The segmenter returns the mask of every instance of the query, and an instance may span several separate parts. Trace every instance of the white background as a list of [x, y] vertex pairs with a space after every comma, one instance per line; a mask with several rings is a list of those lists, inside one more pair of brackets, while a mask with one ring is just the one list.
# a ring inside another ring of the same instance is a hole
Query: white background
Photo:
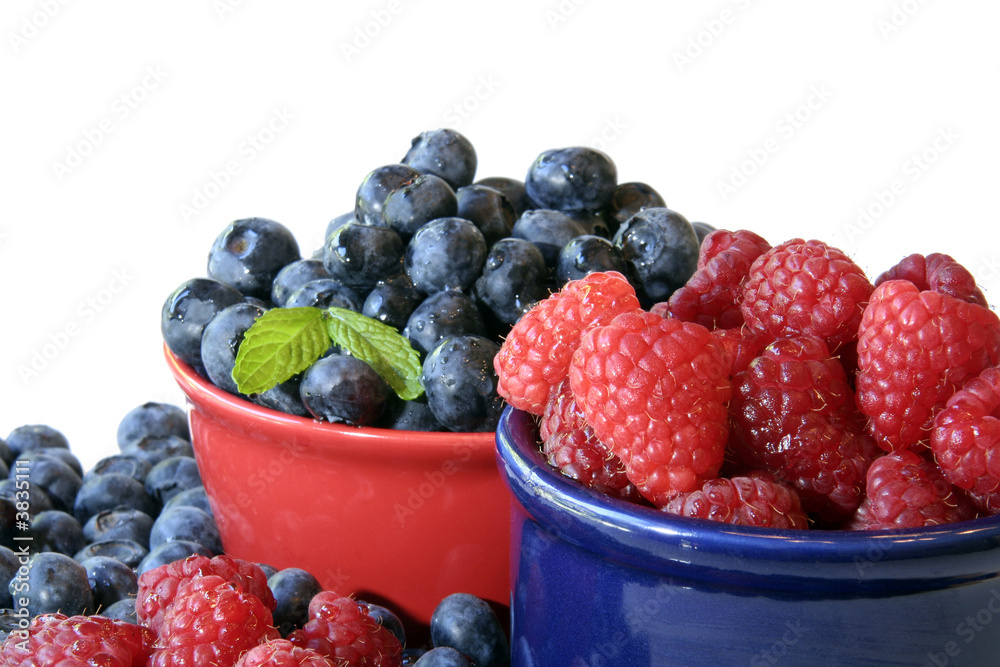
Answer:
[[1000, 54], [1000, 5], [984, 0], [957, 3], [878, 0], [808, 3], [785, 0], [717, 0], [713, 2], [374, 0], [339, 2], [206, 0], [153, 3], [113, 1], [4, 0], [0, 14], [0, 277], [4, 292], [0, 329], [0, 437], [22, 423], [47, 423], [63, 431], [87, 467], [115, 450], [115, 428], [125, 412], [147, 400], [183, 403], [162, 357], [158, 318], [165, 296], [186, 279], [204, 274], [208, 248], [229, 220], [252, 216], [271, 217], [293, 229], [305, 255], [320, 245], [327, 220], [351, 208], [356, 187], [371, 168], [398, 161], [419, 131], [450, 125], [467, 135], [479, 151], [479, 177], [503, 175], [521, 178], [539, 151], [571, 145], [601, 146], [616, 161], [621, 181], [646, 181], [687, 218], [729, 228], [750, 227], [775, 244], [793, 237], [821, 238], [851, 253], [873, 277], [908, 253], [946, 252], [970, 267], [993, 303], [1000, 294], [1000, 261], [996, 212]]

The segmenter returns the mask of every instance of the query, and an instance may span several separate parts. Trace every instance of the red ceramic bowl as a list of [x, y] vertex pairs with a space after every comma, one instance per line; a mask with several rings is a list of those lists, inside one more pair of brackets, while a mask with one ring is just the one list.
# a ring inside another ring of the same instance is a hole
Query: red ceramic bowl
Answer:
[[431, 613], [443, 597], [456, 592], [472, 593], [502, 607], [509, 603], [509, 537], [510, 495], [496, 466], [494, 433], [431, 433], [343, 426], [297, 417], [261, 407], [217, 388], [165, 349], [168, 366], [187, 398], [193, 449], [226, 552], [235, 557], [269, 564], [277, 568], [296, 567], [309, 571], [328, 589], [388, 606], [401, 617], [409, 632], [425, 636]]

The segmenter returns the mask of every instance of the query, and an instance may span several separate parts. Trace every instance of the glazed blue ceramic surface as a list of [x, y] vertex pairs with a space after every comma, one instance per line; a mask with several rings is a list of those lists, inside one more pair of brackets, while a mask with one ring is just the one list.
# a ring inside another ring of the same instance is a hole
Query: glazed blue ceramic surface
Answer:
[[550, 468], [538, 451], [537, 428], [531, 415], [507, 407], [497, 431], [498, 461], [513, 495], [511, 581], [511, 637], [513, 667], [549, 667], [686, 665], [699, 666], [833, 665], [1000, 666], [1000, 516], [929, 529], [863, 532], [754, 529], [672, 516], [592, 492]]

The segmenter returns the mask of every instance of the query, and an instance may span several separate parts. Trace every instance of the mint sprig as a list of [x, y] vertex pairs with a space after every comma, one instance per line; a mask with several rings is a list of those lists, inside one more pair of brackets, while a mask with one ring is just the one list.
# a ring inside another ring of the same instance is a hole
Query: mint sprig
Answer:
[[412, 400], [424, 393], [419, 381], [421, 368], [419, 356], [407, 339], [394, 328], [376, 320], [350, 310], [333, 307], [325, 309], [304, 307], [300, 308], [274, 308], [258, 318], [246, 333], [238, 351], [232, 376], [240, 392], [246, 394], [261, 393], [307, 369], [334, 343], [341, 346], [352, 355], [370, 364], [403, 400]]

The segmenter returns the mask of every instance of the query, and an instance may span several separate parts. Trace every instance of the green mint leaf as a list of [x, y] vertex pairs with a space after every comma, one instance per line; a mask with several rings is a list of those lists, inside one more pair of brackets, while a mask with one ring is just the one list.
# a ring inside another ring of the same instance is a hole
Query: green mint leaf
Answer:
[[331, 341], [323, 322], [323, 310], [311, 307], [273, 308], [258, 318], [246, 333], [238, 351], [232, 375], [240, 392], [248, 395], [261, 393], [305, 370], [330, 347]]
[[325, 309], [327, 321], [327, 331], [330, 339], [347, 350], [354, 356], [370, 364], [379, 375], [389, 384], [399, 397], [405, 400], [413, 400], [424, 392], [419, 380], [421, 366], [418, 353], [411, 346], [408, 340], [393, 327], [350, 310], [334, 307]]

